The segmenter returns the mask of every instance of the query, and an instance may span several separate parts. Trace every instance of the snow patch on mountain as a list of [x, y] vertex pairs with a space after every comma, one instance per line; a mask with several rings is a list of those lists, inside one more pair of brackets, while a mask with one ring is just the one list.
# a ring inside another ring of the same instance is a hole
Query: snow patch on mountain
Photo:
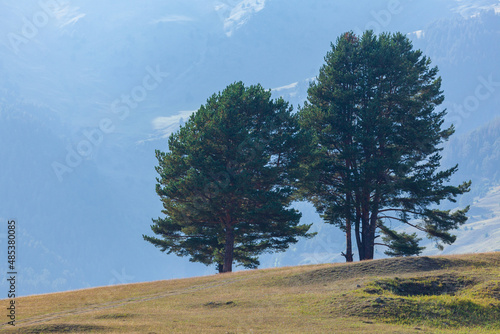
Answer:
[[476, 0], [455, 0], [460, 4], [453, 10], [458, 13], [465, 18], [471, 18], [476, 17], [483, 11], [494, 11], [496, 15], [500, 14], [500, 1], [496, 0], [484, 0], [480, 1]]
[[394, 228], [399, 232], [405, 232], [410, 234], [415, 232], [422, 240], [420, 245], [427, 248], [421, 254], [425, 256], [434, 255], [456, 254], [475, 253], [500, 251], [500, 186], [492, 186], [484, 197], [478, 198], [471, 204], [470, 209], [467, 215], [469, 218], [467, 222], [456, 230], [450, 232], [457, 237], [455, 242], [450, 245], [446, 245], [442, 251], [435, 247], [434, 241], [428, 239], [425, 233], [414, 229], [408, 226], [401, 226]]
[[469, 214], [469, 219], [467, 223], [456, 231], [457, 239], [455, 243], [446, 247], [441, 254], [456, 254], [500, 251], [500, 186], [495, 186], [490, 189], [486, 196], [475, 200], [471, 207]]
[[421, 30], [418, 30], [412, 33], [410, 33], [414, 35], [419, 39], [420, 39], [424, 37], [425, 37], [425, 31]]
[[238, 29], [246, 23], [256, 13], [264, 9], [266, 0], [247, 0], [241, 1], [235, 0], [233, 1], [229, 0], [225, 0], [227, 1], [220, 2], [216, 4], [215, 9], [219, 14], [223, 20], [224, 24], [224, 28], [225, 34], [229, 37]]
[[162, 117], [157, 117], [152, 120], [151, 124], [155, 134], [150, 136], [148, 140], [141, 141], [143, 142], [167, 138], [188, 120], [189, 118], [196, 110], [187, 110], [185, 111], [180, 111], [174, 115]]
[[284, 90], [292, 89], [296, 87], [297, 87], [297, 86], [299, 82], [298, 81], [291, 84], [275, 88], [272, 89], [272, 91], [276, 91], [278, 92]]

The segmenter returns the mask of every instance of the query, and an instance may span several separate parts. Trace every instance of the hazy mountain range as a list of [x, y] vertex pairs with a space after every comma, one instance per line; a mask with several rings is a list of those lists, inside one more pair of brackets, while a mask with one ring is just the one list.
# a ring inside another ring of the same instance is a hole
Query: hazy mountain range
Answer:
[[[75, 289], [92, 286], [154, 280], [216, 273], [215, 269], [163, 254], [142, 239], [142, 234], [150, 234], [151, 218], [161, 215], [161, 204], [155, 192], [155, 149], [168, 150], [166, 137], [211, 95], [233, 82], [241, 80], [247, 85], [259, 83], [291, 102], [296, 108], [304, 102], [309, 81], [314, 79], [332, 42], [343, 32], [351, 30], [359, 33], [366, 29], [403, 32], [439, 67], [448, 111], [447, 124], [455, 123], [457, 134], [444, 146], [443, 167], [460, 164], [460, 170], [452, 181], [473, 180], [472, 192], [450, 207], [472, 204], [470, 223], [460, 230], [457, 244], [446, 248], [444, 253], [500, 249], [499, 223], [500, 103], [500, 1], [425, 0], [421, 1], [300, 1], [296, 0], [156, 1], [127, 2], [115, 0], [106, 2], [49, 0], [14, 2], [0, 1], [0, 215], [0, 263], [6, 262], [6, 219], [17, 219], [19, 290], [23, 295]], [[321, 232], [317, 237], [294, 245], [286, 253], [262, 256], [262, 267], [334, 261], [341, 261], [344, 237], [336, 228], [323, 224], [310, 204], [297, 203], [305, 222], [315, 222], [314, 229]], [[2, 264], [0, 289], [6, 287], [5, 268]], [[439, 253], [430, 244], [426, 254]]]

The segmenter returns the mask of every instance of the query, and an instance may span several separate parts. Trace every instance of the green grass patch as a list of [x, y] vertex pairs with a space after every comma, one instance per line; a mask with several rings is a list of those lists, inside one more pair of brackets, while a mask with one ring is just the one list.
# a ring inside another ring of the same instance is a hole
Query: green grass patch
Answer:
[[500, 300], [494, 298], [500, 291], [500, 284], [489, 282], [478, 284], [477, 278], [461, 276], [453, 273], [443, 275], [420, 277], [381, 279], [373, 281], [365, 288], [354, 292], [359, 300], [364, 295], [371, 295], [370, 301], [360, 308], [360, 313], [371, 318], [378, 319], [390, 323], [409, 325], [424, 325], [444, 329], [466, 327], [480, 327], [486, 329], [500, 329]]
[[500, 329], [500, 307], [494, 304], [482, 305], [471, 300], [459, 297], [455, 297], [433, 296], [435, 297], [412, 297], [401, 300], [395, 299], [379, 298], [373, 307], [364, 313], [374, 316], [379, 319], [391, 323], [410, 325], [426, 325], [439, 328], [478, 327], [478, 326], [490, 329]]

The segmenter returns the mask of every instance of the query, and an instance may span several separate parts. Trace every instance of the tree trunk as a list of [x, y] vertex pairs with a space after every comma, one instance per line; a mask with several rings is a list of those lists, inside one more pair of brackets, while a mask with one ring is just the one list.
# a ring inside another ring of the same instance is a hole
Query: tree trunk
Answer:
[[225, 251], [224, 260], [223, 271], [224, 273], [228, 272], [232, 272], [233, 255], [234, 245], [234, 227], [232, 226], [226, 226], [225, 237]]
[[217, 266], [218, 273], [223, 273], [223, 263], [218, 263]]
[[369, 250], [370, 246], [369, 247], [369, 242], [368, 229], [369, 231], [368, 225], [363, 220], [362, 222], [362, 230], [361, 234], [362, 242], [362, 247], [359, 251], [360, 260], [368, 260], [372, 259], [370, 256]]
[[[345, 224], [346, 236], [346, 253], [342, 255], [346, 258], [346, 262], [353, 262], [352, 243], [352, 234], [351, 230], [352, 226], [352, 218], [351, 214], [352, 210], [351, 208], [352, 198], [351, 187], [352, 189], [351, 182], [351, 172], [352, 166], [351, 159], [346, 159], [347, 177], [345, 174], [343, 179], [347, 179], [348, 190], [345, 194], [346, 198], [345, 212], [346, 220]], [[352, 143], [352, 137], [348, 136], [343, 145], [349, 147]], [[348, 121], [351, 123], [353, 122], [350, 120]]]
[[366, 234], [366, 240], [364, 244], [365, 248], [364, 252], [365, 260], [372, 260], [374, 257], [374, 241], [370, 230], [369, 228]]
[[[364, 256], [362, 258], [362, 251], [364, 248], [361, 236], [360, 226], [361, 214], [360, 209], [358, 204], [356, 204], [356, 208], [355, 227], [355, 236], [357, 245], [358, 253], [361, 261], [362, 260], [364, 259]], [[356, 198], [359, 198], [358, 194], [356, 192]], [[364, 254], [364, 250], [363, 253]]]
[[374, 219], [373, 212], [371, 217], [369, 216], [367, 221], [363, 221], [363, 232], [364, 260], [372, 260], [374, 257], [374, 245], [375, 241], [376, 221], [376, 214]]
[[373, 254], [370, 254], [369, 250], [370, 248], [370, 213], [369, 209], [370, 197], [369, 191], [365, 189], [362, 194], [361, 207], [361, 233], [362, 247], [358, 249], [359, 253], [360, 260], [368, 260], [373, 259]]
[[367, 244], [366, 255], [369, 256], [369, 260], [374, 258], [374, 249], [376, 229], [377, 228], [378, 214], [380, 197], [379, 192], [377, 189], [376, 191], [372, 205], [372, 208], [369, 222], [368, 241], [369, 241]]
[[352, 243], [352, 237], [351, 228], [352, 224], [351, 217], [350, 213], [351, 213], [350, 207], [351, 203], [351, 195], [350, 193], [346, 193], [346, 220], [345, 224], [346, 234], [346, 253], [342, 255], [346, 258], [346, 262], [353, 262]]
[[351, 223], [350, 219], [347, 219], [346, 222], [346, 253], [341, 255], [343, 255], [346, 259], [346, 262], [353, 262], [352, 244], [351, 227]]

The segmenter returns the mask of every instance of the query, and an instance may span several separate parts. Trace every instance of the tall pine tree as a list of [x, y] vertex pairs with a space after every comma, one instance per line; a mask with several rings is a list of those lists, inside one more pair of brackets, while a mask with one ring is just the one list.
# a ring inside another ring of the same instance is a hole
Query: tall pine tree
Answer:
[[[353, 229], [360, 260], [373, 259], [375, 245], [387, 246], [387, 255], [415, 255], [422, 251], [416, 234], [398, 233], [388, 225], [389, 221], [400, 222], [423, 232], [439, 246], [454, 243], [455, 237], [450, 232], [466, 221], [467, 208], [450, 212], [435, 208], [444, 200], [455, 201], [455, 197], [469, 190], [470, 182], [457, 186], [445, 185], [451, 175], [457, 171], [458, 166], [440, 171], [440, 144], [455, 132], [453, 127], [442, 129], [445, 111], [435, 111], [444, 99], [441, 89], [441, 78], [437, 76], [438, 69], [418, 50], [414, 50], [408, 38], [400, 33], [375, 35], [367, 30], [360, 39], [351, 32], [341, 35], [326, 57], [316, 81], [310, 85], [307, 102], [299, 113], [300, 124], [311, 138], [309, 153], [302, 161], [304, 173], [301, 179], [302, 195], [311, 200], [326, 222], [339, 226], [346, 234], [346, 261], [353, 261], [351, 234]], [[383, 237], [381, 242], [377, 242], [379, 232]]]
[[155, 151], [159, 164], [156, 169], [159, 174], [156, 190], [163, 203], [165, 217], [153, 220], [152, 230], [158, 237], [143, 236], [163, 251], [181, 256], [190, 256], [190, 260], [207, 264], [216, 264], [219, 272], [231, 272], [234, 260], [247, 268], [254, 268], [259, 264], [258, 255], [266, 251], [283, 251], [292, 243], [296, 243], [299, 237], [310, 237], [314, 234], [307, 233], [311, 225], [299, 225], [301, 214], [289, 207], [294, 189], [290, 172], [297, 160], [295, 148], [299, 132], [296, 117], [291, 114], [291, 107], [282, 99], [272, 100], [270, 91], [266, 91], [259, 85], [247, 87], [240, 82], [229, 85], [222, 93], [213, 95], [178, 131], [169, 137], [169, 152]]

